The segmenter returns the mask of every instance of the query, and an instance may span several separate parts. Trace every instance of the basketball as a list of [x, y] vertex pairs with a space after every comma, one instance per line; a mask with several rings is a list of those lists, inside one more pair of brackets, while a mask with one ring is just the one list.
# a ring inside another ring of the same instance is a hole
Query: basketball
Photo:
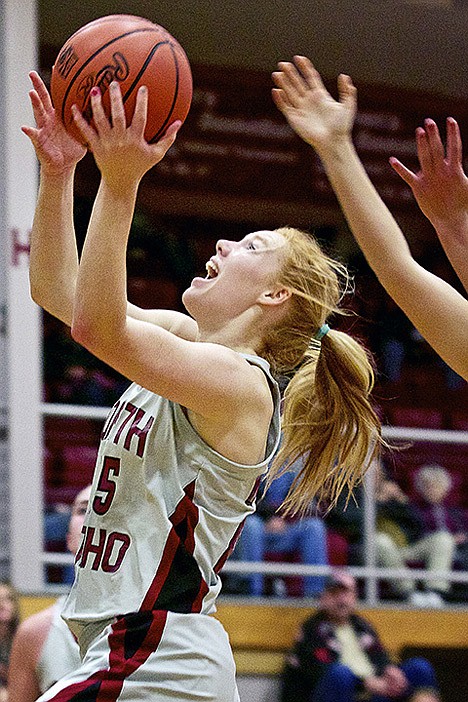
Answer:
[[70, 107], [75, 103], [89, 123], [92, 119], [90, 92], [95, 86], [100, 89], [105, 113], [110, 116], [109, 84], [113, 81], [119, 81], [128, 125], [132, 119], [138, 89], [142, 84], [148, 87], [148, 118], [144, 136], [148, 142], [154, 142], [161, 138], [169, 125], [176, 120], [184, 121], [188, 113], [192, 97], [192, 79], [190, 65], [184, 50], [174, 37], [162, 27], [144, 18], [131, 15], [118, 14], [102, 17], [87, 24], [74, 33], [65, 43], [59, 53], [52, 69], [50, 90], [54, 108], [68, 132], [81, 142], [83, 138], [74, 122]]

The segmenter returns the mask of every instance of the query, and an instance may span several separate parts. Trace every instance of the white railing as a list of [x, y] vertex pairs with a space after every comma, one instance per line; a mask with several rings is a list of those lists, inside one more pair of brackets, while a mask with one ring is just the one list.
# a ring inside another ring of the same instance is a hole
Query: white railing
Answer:
[[[365, 480], [366, 484], [364, 510], [364, 526], [365, 562], [363, 566], [346, 567], [348, 571], [365, 582], [365, 603], [370, 606], [379, 605], [378, 588], [379, 580], [417, 579], [423, 582], [434, 577], [435, 572], [420, 568], [390, 569], [377, 567], [374, 542], [375, 525], [374, 474], [369, 470]], [[272, 576], [322, 576], [330, 573], [331, 567], [295, 563], [265, 562], [249, 562], [231, 559], [224, 565], [223, 572], [242, 574], [260, 573]], [[390, 441], [417, 442], [468, 445], [468, 431], [461, 431], [383, 426], [383, 436]], [[105, 420], [110, 408], [44, 403], [39, 407], [43, 416], [83, 418], [97, 420]], [[67, 565], [73, 562], [72, 555], [60, 553], [43, 553], [41, 561], [45, 565]], [[468, 572], [450, 571], [446, 572], [438, 571], [436, 576], [453, 583], [468, 583]], [[50, 588], [56, 590], [57, 586]], [[46, 590], [48, 585], [44, 583]]]

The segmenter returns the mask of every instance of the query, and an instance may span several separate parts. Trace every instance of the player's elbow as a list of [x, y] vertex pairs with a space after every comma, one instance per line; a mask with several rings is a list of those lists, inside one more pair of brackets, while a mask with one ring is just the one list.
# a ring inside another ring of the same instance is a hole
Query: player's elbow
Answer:
[[100, 337], [96, 325], [81, 317], [76, 318], [74, 315], [71, 327], [71, 335], [74, 341], [75, 341], [87, 349], [91, 352], [96, 352], [96, 346], [97, 342]]
[[46, 304], [46, 298], [43, 287], [39, 282], [30, 277], [30, 284], [29, 286], [31, 299], [39, 306], [45, 308]]
[[113, 325], [104, 323], [104, 321], [98, 318], [97, 319], [87, 316], [74, 315], [71, 327], [71, 335], [74, 340], [93, 354], [106, 360], [116, 347], [116, 333]]

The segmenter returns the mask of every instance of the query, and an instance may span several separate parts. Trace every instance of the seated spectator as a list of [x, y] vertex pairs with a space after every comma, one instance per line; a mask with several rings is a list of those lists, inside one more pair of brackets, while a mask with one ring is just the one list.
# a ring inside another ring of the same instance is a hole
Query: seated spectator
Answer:
[[10, 656], [13, 638], [19, 623], [19, 600], [18, 595], [12, 586], [2, 581], [0, 584], [0, 702], [6, 702], [8, 698], [7, 691], [7, 684]]
[[[235, 549], [234, 557], [246, 561], [263, 561], [267, 553], [284, 554], [298, 553], [301, 563], [311, 565], [327, 565], [326, 527], [321, 517], [309, 515], [301, 519], [283, 518], [277, 511], [288, 493], [296, 473], [292, 469], [276, 479], [269, 488], [258, 500], [256, 512], [247, 518], [241, 537]], [[306, 576], [304, 580], [304, 597], [316, 597], [322, 592], [324, 581], [324, 576]], [[256, 596], [264, 595], [264, 576], [260, 572], [245, 577], [249, 594]], [[276, 594], [284, 595], [284, 582], [280, 579], [276, 579]]]
[[303, 623], [293, 649], [286, 662], [281, 681], [281, 702], [354, 702], [364, 699], [381, 702], [393, 700], [417, 702], [440, 702], [434, 671], [429, 662], [422, 658], [409, 659], [398, 666], [393, 664], [378, 635], [370, 623], [356, 613], [357, 596], [355, 580], [349, 573], [337, 571], [328, 579], [317, 611]]
[[[457, 539], [462, 543], [465, 537], [460, 516], [454, 510], [444, 506], [443, 502], [451, 488], [451, 476], [443, 467], [435, 465], [425, 465], [416, 473], [415, 486], [420, 498], [419, 504], [410, 505], [408, 499], [394, 482], [391, 495], [385, 502], [379, 501], [378, 512], [379, 518], [384, 517], [378, 524], [377, 546], [380, 564], [385, 567], [402, 568], [410, 561], [422, 561], [429, 571], [434, 571], [434, 576], [425, 582], [425, 592], [415, 592], [414, 579], [395, 581], [394, 587], [399, 589], [401, 594], [409, 596], [411, 602], [423, 606], [441, 606], [450, 592], [450, 582], [443, 578], [436, 576], [435, 571], [450, 571], [454, 562]], [[410, 513], [413, 521], [412, 530], [405, 533], [401, 515]], [[384, 482], [384, 490], [389, 491]]]
[[[428, 530], [423, 511], [410, 501], [396, 482], [385, 477], [381, 468], [377, 467], [376, 539], [377, 565], [385, 568], [405, 569], [410, 561], [422, 561], [429, 571], [451, 570], [454, 555], [454, 537], [446, 530]], [[363, 497], [363, 487], [359, 486], [354, 492], [354, 497], [346, 504], [347, 496], [343, 495], [325, 518], [328, 527], [343, 535], [349, 541], [350, 564], [361, 565], [365, 562], [363, 543], [364, 524]], [[450, 583], [434, 575], [426, 582], [424, 592], [417, 591], [415, 579], [410, 577], [402, 579], [393, 578], [391, 584], [391, 596], [406, 600], [415, 606], [441, 607], [448, 592]]]
[[325, 511], [323, 518], [327, 529], [335, 532], [346, 539], [348, 546], [348, 565], [362, 565], [364, 561], [363, 535], [364, 533], [364, 513], [363, 509], [364, 495], [363, 485], [359, 484], [353, 488], [353, 495], [349, 500], [347, 492], [343, 490], [338, 498], [336, 505], [330, 509]]
[[[59, 503], [47, 508], [44, 514], [44, 539], [47, 550], [63, 552], [67, 550], [69, 527], [73, 509], [72, 505], [64, 503]], [[53, 582], [58, 582], [69, 585], [73, 584], [74, 574], [74, 568], [72, 564], [54, 568], [54, 577]]]
[[[64, 621], [60, 616], [65, 598], [61, 596], [54, 605], [30, 617], [20, 624], [14, 638], [11, 653], [8, 683], [8, 702], [33, 702], [59, 679], [80, 665], [80, 658], [78, 645]], [[72, 554], [76, 553], [80, 544], [85, 514], [87, 509], [90, 492], [90, 485], [79, 492], [74, 501], [67, 536], [67, 547]]]

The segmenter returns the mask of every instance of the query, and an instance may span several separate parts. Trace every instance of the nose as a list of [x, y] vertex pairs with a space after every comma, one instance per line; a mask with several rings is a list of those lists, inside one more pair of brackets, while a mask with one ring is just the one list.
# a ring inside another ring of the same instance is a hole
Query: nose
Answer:
[[228, 240], [221, 239], [217, 242], [216, 246], [216, 250], [218, 254], [222, 256], [226, 256], [232, 249], [233, 245], [233, 242]]

